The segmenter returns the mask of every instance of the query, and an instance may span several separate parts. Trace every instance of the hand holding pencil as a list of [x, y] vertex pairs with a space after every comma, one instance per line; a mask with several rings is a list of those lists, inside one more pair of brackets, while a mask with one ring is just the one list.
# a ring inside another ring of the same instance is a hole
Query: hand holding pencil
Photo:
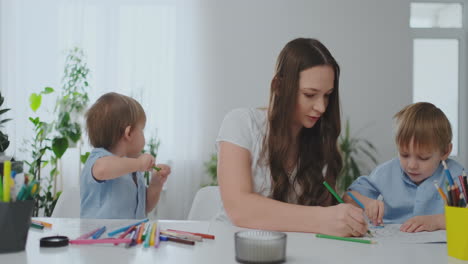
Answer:
[[[372, 199], [362, 195], [354, 191], [353, 191], [346, 193], [353, 199], [352, 201], [358, 204], [358, 206], [364, 209], [367, 216], [374, 226], [378, 226], [383, 224], [384, 209], [384, 205], [383, 201]], [[345, 200], [350, 201], [350, 200], [345, 198]], [[356, 197], [351, 197], [354, 196]]]

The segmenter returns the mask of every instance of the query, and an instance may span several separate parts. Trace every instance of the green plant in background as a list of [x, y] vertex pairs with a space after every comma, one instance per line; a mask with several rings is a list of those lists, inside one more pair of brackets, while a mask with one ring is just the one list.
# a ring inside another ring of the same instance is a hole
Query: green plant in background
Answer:
[[[160, 144], [161, 143], [160, 140], [155, 137], [151, 137], [148, 142], [146, 146], [142, 151], [142, 153], [148, 153], [152, 155], [152, 156], [156, 158], [157, 156]], [[146, 171], [144, 174], [144, 176], [146, 180], [146, 184], [149, 185], [150, 177], [150, 172]]]
[[217, 174], [217, 154], [215, 153], [213, 153], [208, 161], [204, 163], [205, 171], [210, 177], [210, 182], [207, 184], [202, 185], [201, 187], [210, 186], [216, 186], [218, 185]]
[[[29, 173], [34, 179], [40, 183], [41, 188], [35, 200], [35, 204], [33, 212], [33, 216], [38, 216], [39, 212], [39, 209], [44, 208], [44, 216], [50, 216], [60, 195], [60, 193], [53, 195], [51, 191], [52, 185], [52, 177], [48, 178], [46, 188], [42, 188], [44, 180], [41, 177], [41, 169], [46, 166], [49, 162], [47, 159], [49, 152], [52, 151], [50, 134], [54, 125], [43, 121], [37, 116], [35, 117], [29, 117], [29, 119], [34, 126], [34, 134], [30, 147], [32, 154], [32, 162], [26, 162], [29, 166]], [[29, 96], [30, 108], [35, 112], [38, 110], [42, 103], [42, 96], [55, 92], [54, 89], [50, 87], [46, 87], [39, 94], [33, 93]]]
[[[56, 102], [54, 111], [57, 115], [56, 120], [50, 123], [43, 122], [39, 117], [29, 117], [34, 126], [35, 136], [32, 145], [33, 162], [27, 163], [30, 167], [29, 173], [33, 176], [33, 179], [38, 180], [41, 184], [41, 191], [37, 197], [34, 215], [37, 216], [40, 208], [44, 209], [44, 216], [50, 216], [61, 193], [56, 191], [55, 185], [57, 177], [60, 173], [58, 166], [58, 162], [64, 155], [71, 144], [75, 144], [81, 139], [82, 129], [78, 119], [89, 102], [87, 91], [89, 84], [87, 80], [90, 71], [84, 59], [84, 54], [82, 50], [78, 48], [73, 48], [69, 52], [66, 58], [61, 93]], [[34, 112], [41, 106], [42, 100], [42, 95], [48, 94], [54, 92], [54, 88], [47, 87], [39, 94], [33, 93], [30, 97], [30, 107]], [[47, 180], [45, 187], [43, 187], [44, 179], [41, 183], [41, 171], [48, 163], [51, 167], [50, 174]], [[89, 154], [80, 155], [80, 160], [87, 159]]]
[[[0, 132], [0, 153], [3, 153], [9, 146], [10, 142], [7, 135], [1, 131]], [[4, 124], [5, 123], [12, 120], [13, 119], [8, 118], [2, 119], [0, 117], [0, 128], [2, 128]], [[11, 110], [10, 108], [3, 108], [5, 109], [0, 109], [0, 116]], [[3, 105], [4, 99], [0, 91], [0, 107]]]
[[377, 163], [377, 159], [376, 161], [375, 155], [377, 151], [373, 144], [369, 141], [365, 139], [357, 138], [350, 136], [350, 127], [349, 120], [347, 120], [346, 123], [344, 134], [341, 134], [339, 138], [339, 148], [342, 155], [343, 161], [343, 167], [338, 178], [337, 185], [337, 190], [340, 194], [345, 192], [351, 183], [357, 178], [363, 174], [365, 167], [363, 163], [363, 159], [369, 159], [375, 166]]
[[[79, 120], [78, 120], [89, 101], [87, 89], [89, 89], [88, 76], [90, 71], [85, 61], [84, 51], [76, 47], [69, 51], [65, 61], [64, 71], [64, 75], [62, 79], [62, 84], [61, 93], [56, 102], [54, 113], [58, 114], [54, 125], [55, 135], [52, 139], [52, 150], [54, 155], [50, 159], [50, 163], [52, 167], [50, 175], [53, 180], [55, 186], [57, 177], [60, 173], [58, 167], [58, 162], [63, 156], [71, 145], [75, 145], [81, 139], [82, 129]], [[80, 161], [87, 155], [83, 157], [80, 152]]]
[[55, 111], [58, 115], [55, 125], [55, 129], [58, 133], [58, 136], [54, 138], [53, 145], [54, 152], [59, 159], [69, 146], [68, 143], [77, 143], [81, 138], [81, 126], [77, 119], [79, 115], [83, 112], [89, 101], [87, 89], [89, 89], [88, 76], [90, 71], [84, 59], [84, 54], [82, 50], [76, 47], [70, 50], [65, 62], [64, 75], [62, 81], [62, 93], [56, 102]]

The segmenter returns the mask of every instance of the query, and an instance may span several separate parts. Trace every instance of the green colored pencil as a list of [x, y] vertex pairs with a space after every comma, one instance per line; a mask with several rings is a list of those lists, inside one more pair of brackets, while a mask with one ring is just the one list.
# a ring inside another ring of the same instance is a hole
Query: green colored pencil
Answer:
[[335, 236], [320, 234], [316, 234], [316, 237], [319, 238], [323, 238], [339, 240], [345, 241], [362, 243], [369, 244], [376, 244], [377, 242], [369, 240], [355, 238], [343, 237]]
[[153, 165], [153, 169], [159, 172], [161, 169], [160, 167], [154, 166]]
[[339, 203], [344, 203], [344, 202], [333, 189], [325, 180], [323, 183], [325, 186], [333, 196], [337, 199]]

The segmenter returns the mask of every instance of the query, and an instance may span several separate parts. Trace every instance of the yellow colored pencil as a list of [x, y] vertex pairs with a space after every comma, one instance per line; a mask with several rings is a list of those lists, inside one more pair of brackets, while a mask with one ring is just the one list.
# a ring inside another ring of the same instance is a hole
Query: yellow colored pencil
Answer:
[[154, 246], [155, 242], [155, 237], [156, 227], [156, 223], [153, 223], [152, 226], [151, 231], [150, 235], [151, 233], [150, 240], [150, 246]]

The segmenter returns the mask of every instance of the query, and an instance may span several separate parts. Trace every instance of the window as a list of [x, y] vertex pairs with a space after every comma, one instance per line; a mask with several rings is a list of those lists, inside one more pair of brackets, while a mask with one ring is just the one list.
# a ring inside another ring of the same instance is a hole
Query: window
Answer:
[[466, 27], [466, 4], [468, 0], [461, 2], [413, 2], [410, 6], [411, 12], [409, 24], [413, 38], [413, 102], [428, 101], [442, 109], [451, 122], [453, 134], [453, 148], [451, 156], [463, 164], [468, 164], [467, 148], [468, 142], [465, 138], [458, 136], [468, 134], [466, 115], [468, 108], [464, 105], [468, 96], [466, 80], [463, 73], [466, 72]]

